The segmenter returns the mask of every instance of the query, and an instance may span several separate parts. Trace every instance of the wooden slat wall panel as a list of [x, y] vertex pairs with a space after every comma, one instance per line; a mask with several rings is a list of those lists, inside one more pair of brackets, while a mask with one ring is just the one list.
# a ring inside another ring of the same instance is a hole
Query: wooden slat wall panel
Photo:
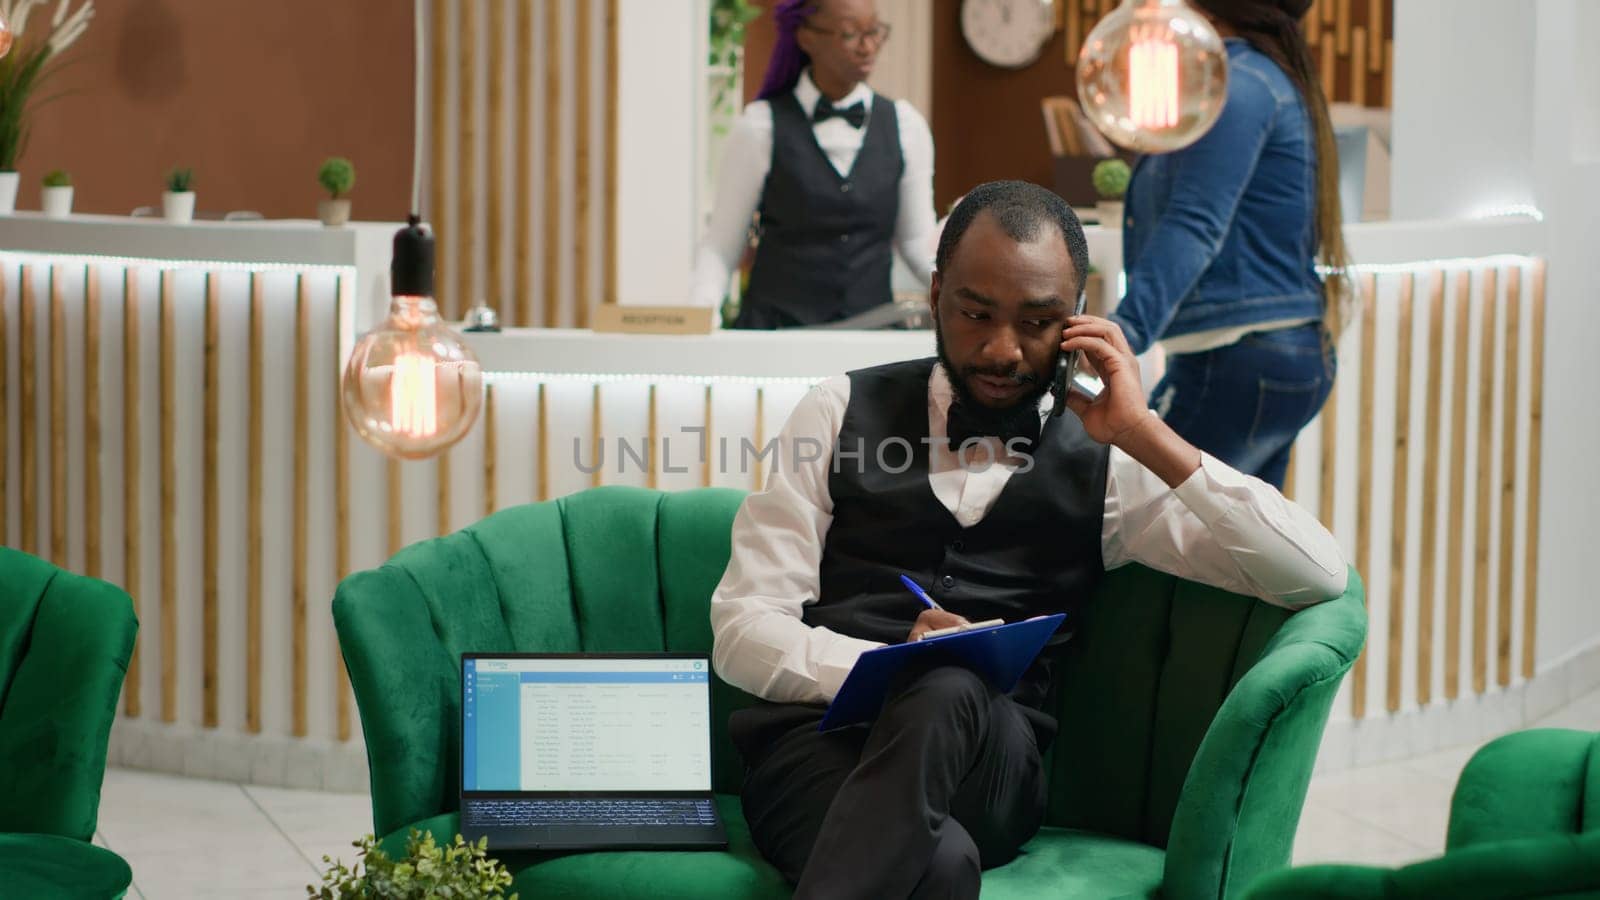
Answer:
[[1534, 264], [1530, 285], [1531, 325], [1530, 396], [1528, 418], [1528, 480], [1526, 488], [1526, 528], [1524, 570], [1524, 604], [1522, 672], [1524, 678], [1532, 678], [1536, 672], [1535, 661], [1538, 585], [1538, 557], [1540, 526], [1539, 518], [1540, 510], [1545, 328], [1545, 263], [1541, 260]]
[[218, 492], [219, 474], [220, 362], [219, 353], [221, 309], [219, 273], [206, 274], [204, 325], [203, 369], [204, 413], [202, 460], [203, 549], [202, 570], [202, 725], [213, 728], [218, 726], [219, 607], [218, 582], [220, 563], [219, 557], [220, 501]]
[[[1375, 403], [1376, 331], [1376, 278], [1369, 275], [1361, 279], [1361, 297], [1360, 330], [1361, 338], [1360, 403], [1358, 417], [1358, 442], [1356, 516], [1356, 567], [1358, 572], [1370, 573], [1372, 569], [1371, 559], [1374, 415]], [[1364, 716], [1367, 699], [1367, 652], [1364, 648], [1351, 670], [1352, 698], [1352, 713], [1357, 718]]]
[[1520, 430], [1517, 426], [1520, 321], [1521, 268], [1513, 266], [1507, 270], [1505, 309], [1505, 324], [1503, 328], [1504, 352], [1496, 367], [1504, 380], [1502, 424], [1500, 431], [1502, 446], [1500, 485], [1500, 550], [1498, 568], [1496, 653], [1496, 683], [1502, 687], [1510, 685], [1512, 673], [1513, 561], [1516, 502], [1517, 440]]
[[176, 274], [171, 270], [163, 270], [160, 275], [159, 304], [159, 430], [161, 547], [160, 598], [161, 664], [161, 719], [166, 722], [176, 721], [178, 676], [177, 607], [177, 473], [175, 441], [176, 391], [175, 377], [177, 309], [173, 293]]
[[1425, 707], [1432, 699], [1433, 673], [1433, 654], [1438, 547], [1437, 540], [1439, 484], [1445, 456], [1441, 452], [1441, 403], [1444, 323], [1445, 273], [1439, 269], [1429, 275], [1427, 366], [1424, 420], [1425, 431], [1420, 452], [1424, 461], [1422, 468], [1423, 475], [1417, 649], [1417, 702]]
[[1466, 487], [1467, 405], [1468, 391], [1463, 388], [1468, 382], [1471, 316], [1472, 273], [1463, 270], [1456, 275], [1454, 362], [1452, 384], [1452, 428], [1450, 468], [1450, 504], [1446, 518], [1449, 530], [1446, 560], [1446, 614], [1444, 684], [1444, 697], [1451, 701], [1459, 696], [1462, 632], [1465, 597], [1462, 590], [1462, 557], [1464, 540]]
[[[102, 578], [101, 507], [102, 492], [101, 453], [102, 436], [101, 361], [101, 310], [100, 275], [98, 266], [86, 266], [85, 271], [84, 413], [85, 459], [84, 466], [86, 575], [95, 578]], [[0, 456], [5, 445], [3, 426], [0, 426]], [[3, 465], [0, 465], [0, 485], [4, 482]], [[0, 372], [3, 372], [3, 351], [0, 351]], [[0, 420], [4, 417], [3, 401], [0, 401]], [[0, 543], [3, 543], [3, 525], [0, 525]], [[0, 329], [0, 343], [5, 333]]]
[[[129, 268], [123, 272], [123, 370], [122, 374], [123, 480], [123, 531], [124, 565], [123, 587], [132, 597], [135, 617], [141, 613], [141, 588], [140, 463], [139, 429], [141, 420], [140, 411], [139, 294], [137, 269]], [[135, 643], [125, 680], [124, 711], [127, 716], [138, 716], [142, 713], [141, 690], [141, 656], [139, 642]]]
[[[440, 237], [438, 286], [442, 315], [453, 320], [480, 298], [497, 307], [505, 326], [588, 327], [590, 307], [615, 295], [615, 252], [616, 139], [617, 7], [613, 0], [435, 0], [429, 20], [429, 91], [433, 131], [427, 147], [431, 214], [435, 228], [454, 232]], [[595, 213], [605, 216], [598, 249], [589, 238]], [[597, 90], [590, 68], [597, 57], [605, 74], [604, 89]], [[590, 124], [601, 121], [603, 140], [592, 141]], [[602, 258], [598, 285], [591, 271], [596, 254]], [[501, 235], [510, 235], [509, 274]], [[605, 175], [597, 187], [591, 175], [597, 165]], [[478, 178], [482, 155], [487, 155], [487, 176]], [[487, 93], [485, 113], [478, 113], [479, 93]], [[478, 36], [486, 17], [488, 46]], [[567, 103], [573, 103], [570, 124], [564, 127]], [[604, 31], [595, 28], [598, 14], [605, 14]]]
[[1405, 645], [1406, 604], [1402, 602], [1407, 582], [1406, 565], [1410, 443], [1412, 350], [1414, 276], [1408, 274], [1402, 277], [1398, 299], [1399, 313], [1394, 451], [1394, 460], [1391, 468], [1393, 485], [1391, 514], [1390, 595], [1388, 630], [1388, 652], [1386, 709], [1392, 713], [1400, 710], [1402, 691], [1402, 658]]
[[1478, 400], [1476, 475], [1477, 487], [1474, 521], [1476, 533], [1474, 548], [1473, 634], [1472, 684], [1474, 692], [1481, 694], [1486, 690], [1488, 666], [1490, 527], [1494, 474], [1492, 466], [1495, 372], [1499, 367], [1493, 363], [1497, 329], [1498, 285], [1497, 271], [1492, 268], [1484, 271], [1481, 311]]
[[68, 522], [67, 499], [67, 410], [65, 301], [63, 297], [63, 273], [58, 265], [49, 270], [49, 336], [50, 450], [50, 558], [57, 566], [68, 567], [66, 539]]
[[253, 734], [262, 730], [262, 682], [263, 638], [262, 634], [263, 500], [262, 494], [264, 421], [263, 394], [265, 315], [264, 283], [261, 275], [251, 274], [248, 337], [249, 351], [248, 392], [249, 399], [246, 532], [247, 537], [246, 634], [246, 729]]

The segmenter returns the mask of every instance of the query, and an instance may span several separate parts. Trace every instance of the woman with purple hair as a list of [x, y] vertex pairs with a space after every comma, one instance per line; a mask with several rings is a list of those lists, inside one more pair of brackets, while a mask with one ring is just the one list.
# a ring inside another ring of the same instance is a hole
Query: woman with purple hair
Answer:
[[762, 329], [815, 325], [841, 320], [892, 301], [891, 272], [895, 250], [925, 285], [931, 280], [933, 236], [936, 226], [932, 195], [933, 143], [926, 121], [909, 102], [883, 99], [865, 84], [891, 28], [878, 18], [875, 0], [779, 0], [772, 9], [779, 36], [758, 99], [746, 108], [727, 139], [714, 209], [696, 258], [693, 299], [698, 306], [721, 306], [731, 274], [745, 250], [753, 216], [759, 240], [754, 265], [734, 327]]

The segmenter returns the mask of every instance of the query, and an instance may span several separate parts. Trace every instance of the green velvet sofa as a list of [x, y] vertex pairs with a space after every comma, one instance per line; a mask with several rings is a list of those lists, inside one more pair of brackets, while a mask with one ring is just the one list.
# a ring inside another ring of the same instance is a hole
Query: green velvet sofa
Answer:
[[1258, 880], [1247, 892], [1252, 900], [1404, 898], [1459, 898], [1465, 900], [1500, 898], [1600, 898], [1600, 734], [1563, 729], [1535, 729], [1503, 735], [1480, 749], [1463, 770], [1452, 799], [1444, 855], [1397, 869], [1346, 865], [1315, 865], [1280, 871]]
[[0, 896], [48, 900], [52, 898], [87, 900], [123, 897], [132, 880], [130, 866], [114, 853], [93, 844], [110, 731], [138, 626], [129, 596], [115, 585], [62, 570], [43, 560], [0, 546]]
[[[1060, 668], [1060, 735], [1050, 752], [1048, 825], [1012, 864], [984, 873], [985, 898], [1162, 896], [1179, 900], [1237, 896], [1255, 876], [1286, 865], [1321, 734], [1339, 683], [1362, 647], [1367, 627], [1361, 585], [1353, 572], [1346, 596], [1296, 613], [1131, 566], [1107, 578]], [[635, 488], [607, 487], [502, 511], [460, 532], [407, 547], [377, 570], [354, 573], [340, 584], [332, 609], [365, 730], [376, 833], [390, 850], [401, 849], [408, 829], [421, 828], [446, 841], [458, 831], [459, 655], [465, 651], [710, 651], [708, 603], [729, 557], [731, 523], [743, 494], [718, 488], [666, 493]], [[714, 682], [714, 785], [732, 842], [727, 853], [631, 852], [504, 855], [523, 898], [783, 898], [790, 889], [753, 848], [737, 799], [743, 768], [725, 733], [729, 712], [759, 701], [721, 682]]]

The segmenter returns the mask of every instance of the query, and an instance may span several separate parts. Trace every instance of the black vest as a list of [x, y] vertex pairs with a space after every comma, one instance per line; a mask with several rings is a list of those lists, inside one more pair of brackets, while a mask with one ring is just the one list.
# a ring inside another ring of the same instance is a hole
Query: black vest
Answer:
[[1039, 707], [1049, 683], [1049, 659], [1076, 626], [1078, 610], [1104, 574], [1101, 539], [1109, 450], [1089, 437], [1074, 414], [1046, 420], [1029, 469], [1014, 472], [984, 519], [965, 529], [936, 497], [929, 482], [928, 385], [935, 359], [922, 359], [851, 372], [851, 394], [835, 449], [829, 486], [834, 515], [824, 543], [819, 600], [804, 611], [804, 622], [850, 636], [887, 643], [902, 643], [923, 607], [898, 579], [903, 572], [920, 582], [940, 605], [973, 621], [994, 618], [1016, 621], [1030, 616], [1066, 611], [1064, 626], [1013, 695], [1021, 702]]
[[848, 176], [840, 176], [816, 140], [812, 122], [792, 93], [770, 99], [773, 121], [772, 155], [759, 210], [759, 246], [735, 328], [774, 328], [818, 324], [842, 319], [891, 302], [892, 239], [899, 210], [899, 182], [904, 168], [895, 103], [874, 94], [863, 143]]

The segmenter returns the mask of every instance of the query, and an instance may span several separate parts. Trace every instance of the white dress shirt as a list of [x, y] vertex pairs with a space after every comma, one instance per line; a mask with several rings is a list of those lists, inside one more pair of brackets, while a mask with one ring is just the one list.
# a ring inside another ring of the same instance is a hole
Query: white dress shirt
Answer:
[[[849, 376], [837, 376], [817, 386], [801, 400], [784, 427], [765, 490], [746, 497], [733, 523], [731, 561], [711, 601], [710, 615], [714, 636], [713, 664], [720, 677], [743, 690], [775, 702], [830, 703], [860, 653], [881, 645], [803, 623], [803, 607], [818, 601], [823, 544], [833, 515], [828, 488], [833, 449], [850, 396]], [[1115, 446], [1110, 453], [1102, 529], [1103, 564], [1107, 570], [1133, 563], [1293, 609], [1341, 596], [1346, 586], [1348, 566], [1335, 539], [1318, 521], [1271, 486], [1203, 454], [1201, 467], [1176, 490]], [[985, 455], [965, 467], [943, 439], [952, 389], [943, 367], [935, 365], [928, 385], [930, 485], [937, 498], [965, 528], [983, 520], [1021, 459], [984, 467]], [[1048, 412], [1048, 394], [1041, 403], [1041, 417]], [[810, 450], [790, 453], [799, 442]], [[998, 439], [989, 439], [992, 452], [999, 449]]]
[[[749, 104], [728, 135], [718, 178], [715, 206], [697, 253], [692, 288], [692, 302], [697, 306], [718, 307], [727, 291], [730, 275], [745, 251], [749, 226], [760, 204], [772, 160], [773, 122], [770, 104], [762, 99]], [[894, 234], [895, 247], [917, 278], [926, 285], [931, 281], [937, 224], [933, 201], [933, 142], [927, 122], [909, 101], [895, 101], [903, 168], [899, 186], [899, 205]], [[850, 174], [871, 122], [858, 129], [836, 116], [812, 125], [815, 139], [841, 177]], [[822, 95], [806, 69], [793, 92], [808, 120]], [[835, 106], [842, 109], [861, 102], [870, 113], [875, 95], [866, 84], [860, 84]]]

